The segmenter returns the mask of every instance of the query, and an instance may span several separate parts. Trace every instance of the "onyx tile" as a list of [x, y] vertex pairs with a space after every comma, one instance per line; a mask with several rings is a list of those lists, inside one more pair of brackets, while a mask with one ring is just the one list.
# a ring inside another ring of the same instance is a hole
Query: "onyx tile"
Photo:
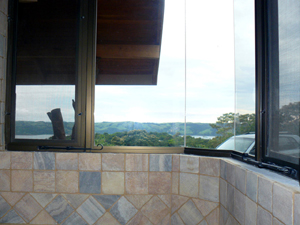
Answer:
[[55, 168], [55, 153], [53, 152], [35, 152], [34, 155], [34, 169], [41, 170], [54, 170]]
[[57, 194], [41, 193], [31, 193], [31, 194], [39, 204], [43, 207], [44, 207], [51, 201], [55, 198]]
[[190, 200], [184, 204], [178, 211], [178, 213], [186, 225], [187, 224], [195, 224], [195, 225], [199, 223], [203, 218], [203, 216], [200, 212], [195, 205], [192, 200]]
[[88, 172], [80, 171], [79, 174], [79, 183], [80, 193], [89, 193], [100, 194], [101, 190], [101, 173], [99, 172]]
[[42, 210], [30, 223], [31, 224], [35, 224], [40, 225], [42, 224], [53, 225], [57, 224], [55, 220], [44, 210]]
[[194, 202], [196, 206], [200, 211], [203, 216], [206, 216], [211, 213], [214, 209], [218, 207], [219, 204], [215, 202], [212, 202], [199, 199], [194, 198], [193, 201]]
[[93, 196], [105, 209], [109, 209], [120, 197], [120, 195], [93, 195]]
[[140, 209], [145, 203], [149, 201], [152, 196], [153, 195], [126, 195], [125, 197], [138, 209]]
[[60, 223], [68, 217], [74, 210], [61, 195], [59, 195], [45, 208], [46, 210], [53, 218], [57, 223]]
[[75, 211], [74, 213], [70, 215], [71, 216], [67, 218], [62, 224], [63, 225], [88, 225]]
[[195, 173], [199, 173], [199, 158], [198, 156], [182, 155], [180, 157], [180, 171], [182, 172]]
[[25, 222], [13, 209], [7, 213], [1, 220], [0, 218], [0, 224], [25, 224]]
[[164, 154], [151, 154], [150, 157], [150, 171], [162, 171], [168, 172], [172, 171], [172, 155]]
[[185, 225], [178, 214], [176, 213], [174, 213], [171, 217], [171, 224], [174, 225]]
[[116, 219], [123, 225], [124, 225], [137, 213], [137, 209], [124, 197], [121, 197], [119, 201], [111, 208], [110, 212], [114, 217]]
[[9, 209], [11, 208], [9, 204], [6, 202], [4, 198], [0, 196], [0, 218], [5, 214], [6, 214]]
[[217, 177], [213, 177], [200, 175], [199, 195], [199, 198], [206, 200], [215, 202], [219, 202], [219, 178]]
[[89, 224], [94, 224], [106, 211], [93, 197], [89, 197], [77, 210], [77, 211], [88, 223]]
[[120, 225], [120, 223], [108, 212], [107, 212], [94, 224], [97, 225]]
[[42, 209], [42, 208], [35, 200], [30, 194], [27, 194], [16, 204], [14, 208], [25, 221], [28, 222], [32, 220]]
[[84, 202], [89, 196], [90, 195], [78, 194], [62, 194], [73, 207], [76, 208]]
[[163, 220], [165, 216], [169, 213], [169, 208], [156, 196], [153, 197], [153, 198], [142, 207], [141, 211], [152, 223], [157, 224]]

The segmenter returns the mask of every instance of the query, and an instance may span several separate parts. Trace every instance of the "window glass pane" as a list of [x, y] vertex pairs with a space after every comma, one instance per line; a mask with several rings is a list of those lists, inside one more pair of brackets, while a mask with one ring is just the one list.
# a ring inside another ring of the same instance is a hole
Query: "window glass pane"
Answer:
[[76, 72], [76, 54], [78, 1], [70, 0], [39, 0], [37, 1], [20, 1], [18, 8], [18, 28], [16, 68], [16, 99], [15, 138], [20, 139], [74, 139], [75, 134], [72, 130], [75, 123], [72, 99], [76, 103], [75, 96]]
[[270, 46], [269, 55], [271, 63], [269, 77], [269, 97], [268, 108], [269, 112], [268, 123], [268, 138], [266, 155], [278, 159], [293, 163], [298, 164], [300, 140], [300, 124], [299, 120], [300, 112], [300, 40], [300, 2], [295, 0], [287, 1], [279, 0], [277, 5], [272, 5], [272, 7], [278, 7], [275, 12], [279, 13], [270, 17], [270, 31], [269, 38]]
[[156, 0], [152, 1], [144, 0], [117, 1], [113, 0], [98, 0], [97, 41], [97, 74], [95, 92], [95, 144], [102, 144], [106, 146], [161, 146], [166, 147], [183, 146], [184, 124], [184, 61], [184, 0], [178, 0]]

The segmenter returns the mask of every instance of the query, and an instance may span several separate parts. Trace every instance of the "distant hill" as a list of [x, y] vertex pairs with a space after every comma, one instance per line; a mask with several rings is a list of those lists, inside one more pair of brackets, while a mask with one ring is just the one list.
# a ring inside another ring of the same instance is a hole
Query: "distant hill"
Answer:
[[[173, 135], [178, 132], [183, 135], [184, 131], [184, 123], [149, 123], [127, 122], [102, 122], [100, 123], [95, 123], [95, 133], [103, 134], [104, 133], [112, 134], [118, 132], [128, 131], [133, 130], [145, 130], [148, 132], [158, 132], [160, 133], [165, 132]], [[38, 121], [40, 122], [24, 121], [16, 121], [16, 135], [28, 135], [49, 134], [53, 134], [51, 122], [46, 122]], [[209, 123], [187, 123], [186, 127], [187, 129], [187, 135], [212, 136], [216, 136], [216, 130], [210, 127]], [[64, 125], [66, 134], [71, 134], [74, 123], [72, 122], [64, 122]]]

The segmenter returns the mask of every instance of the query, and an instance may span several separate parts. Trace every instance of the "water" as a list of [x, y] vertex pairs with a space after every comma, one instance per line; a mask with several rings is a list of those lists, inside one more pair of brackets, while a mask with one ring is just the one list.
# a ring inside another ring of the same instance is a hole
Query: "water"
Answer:
[[15, 139], [41, 139], [45, 140], [43, 139], [48, 139], [52, 136], [54, 135], [52, 134], [44, 134], [40, 135], [15, 135]]

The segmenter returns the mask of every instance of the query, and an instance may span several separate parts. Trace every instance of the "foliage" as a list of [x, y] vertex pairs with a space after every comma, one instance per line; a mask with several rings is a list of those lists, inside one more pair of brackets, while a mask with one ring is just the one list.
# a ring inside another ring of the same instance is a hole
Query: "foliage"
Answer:
[[295, 102], [287, 105], [282, 106], [279, 110], [279, 121], [280, 131], [282, 131], [297, 135], [299, 135], [300, 129], [300, 118], [299, 114], [300, 110], [300, 102]]

